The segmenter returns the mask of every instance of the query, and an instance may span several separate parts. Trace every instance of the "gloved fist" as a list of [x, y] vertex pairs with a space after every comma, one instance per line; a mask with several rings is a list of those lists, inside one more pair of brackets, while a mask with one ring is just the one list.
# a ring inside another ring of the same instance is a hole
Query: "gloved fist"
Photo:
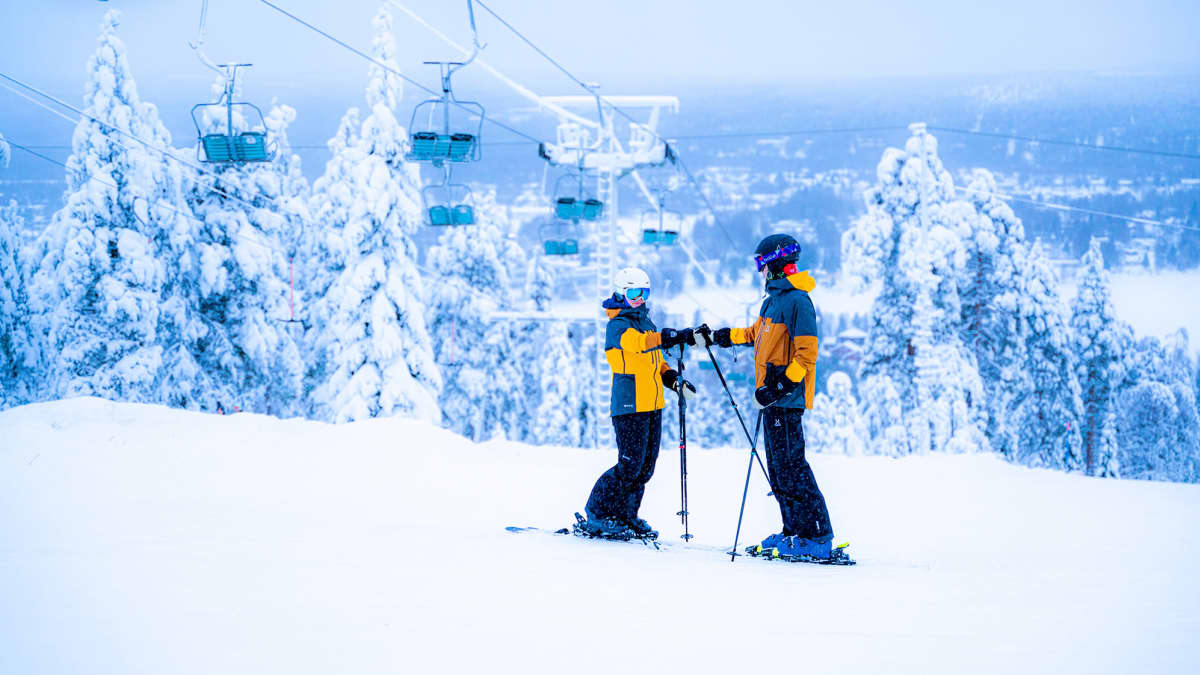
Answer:
[[777, 365], [767, 365], [764, 385], [755, 389], [755, 400], [759, 407], [769, 407], [790, 394], [798, 387], [799, 383], [793, 381], [785, 375], [786, 367]]
[[695, 395], [697, 390], [693, 384], [681, 377], [678, 372], [672, 369], [668, 369], [662, 373], [661, 379], [664, 387], [671, 390], [684, 397], [685, 400], [691, 400]]
[[677, 330], [669, 328], [665, 328], [660, 331], [661, 344], [663, 351], [668, 350], [680, 344], [686, 344], [693, 347], [696, 343], [692, 327]]
[[711, 347], [714, 343], [711, 328], [705, 323], [703, 323], [694, 329], [694, 332], [702, 337], [704, 342], [703, 346], [706, 348]]
[[731, 329], [727, 327], [721, 328], [713, 332], [712, 337], [714, 343], [723, 348], [729, 348], [733, 346], [733, 343], [731, 337]]

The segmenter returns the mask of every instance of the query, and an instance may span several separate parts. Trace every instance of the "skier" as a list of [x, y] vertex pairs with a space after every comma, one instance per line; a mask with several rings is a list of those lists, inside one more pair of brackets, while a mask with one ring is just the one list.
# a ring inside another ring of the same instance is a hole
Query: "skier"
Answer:
[[[712, 342], [726, 349], [735, 345], [753, 345], [756, 376], [755, 402], [762, 408], [768, 472], [773, 493], [779, 504], [783, 526], [782, 532], [765, 537], [761, 545], [765, 551], [775, 547], [781, 555], [829, 559], [832, 555], [833, 534], [827, 507], [805, 455], [802, 415], [813, 403], [818, 342], [814, 307], [808, 294], [816, 284], [807, 271], [797, 271], [796, 264], [801, 247], [792, 236], [775, 233], [763, 239], [755, 249], [755, 260], [759, 271], [763, 273], [768, 296], [762, 304], [758, 320], [749, 328], [722, 328], [712, 332]], [[696, 331], [706, 335], [708, 326], [701, 326]]]
[[586, 507], [587, 520], [583, 527], [588, 535], [611, 538], [656, 537], [657, 533], [638, 514], [645, 487], [653, 473], [659, 450], [665, 387], [688, 399], [695, 395], [695, 387], [667, 365], [663, 352], [681, 344], [695, 345], [692, 328], [658, 330], [648, 316], [647, 300], [650, 290], [650, 279], [642, 269], [626, 268], [616, 273], [614, 294], [602, 303], [608, 315], [605, 345], [607, 359], [612, 371], [611, 415], [619, 454], [617, 464], [600, 476], [590, 494]]

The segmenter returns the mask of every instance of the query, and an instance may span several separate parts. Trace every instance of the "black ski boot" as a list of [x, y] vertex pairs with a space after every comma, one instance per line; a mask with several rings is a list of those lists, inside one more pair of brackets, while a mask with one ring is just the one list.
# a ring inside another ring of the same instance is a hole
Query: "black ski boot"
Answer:
[[659, 533], [652, 528], [646, 520], [634, 516], [633, 519], [626, 521], [626, 525], [632, 530], [637, 537], [648, 539], [657, 539]]
[[637, 534], [626, 524], [615, 518], [598, 518], [586, 519], [580, 514], [576, 512], [576, 522], [573, 529], [575, 534], [589, 537], [630, 541]]

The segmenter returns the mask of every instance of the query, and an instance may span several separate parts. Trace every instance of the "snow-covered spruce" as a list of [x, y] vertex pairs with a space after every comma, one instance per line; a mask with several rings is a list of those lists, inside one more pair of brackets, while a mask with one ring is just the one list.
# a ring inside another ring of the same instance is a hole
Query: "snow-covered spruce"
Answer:
[[491, 320], [490, 315], [501, 308], [511, 308], [514, 300], [510, 290], [509, 263], [520, 256], [520, 250], [505, 235], [508, 228], [504, 210], [495, 203], [494, 193], [476, 194], [474, 227], [448, 227], [429, 251], [427, 260], [432, 276], [429, 328], [435, 339], [435, 354], [444, 382], [439, 401], [445, 426], [476, 441], [518, 434], [533, 412], [521, 387], [531, 373], [519, 351], [527, 341], [527, 337], [514, 335], [512, 322]]
[[[964, 343], [958, 322], [962, 312], [958, 281], [965, 263], [965, 253], [958, 223], [975, 215], [972, 205], [955, 200], [952, 179], [938, 158], [936, 139], [922, 130], [908, 140], [905, 150], [887, 149], [878, 167], [879, 184], [867, 194], [868, 213], [842, 239], [847, 269], [856, 271], [861, 282], [881, 284], [881, 289], [874, 302], [867, 345], [859, 373], [870, 391], [905, 393], [899, 396], [864, 396], [867, 417], [876, 451], [888, 454], [973, 451], [989, 447], [984, 432], [983, 389], [973, 355]], [[893, 399], [902, 402], [898, 412], [892, 404]]]
[[1077, 359], [1076, 373], [1080, 382], [1083, 411], [1081, 428], [1086, 471], [1091, 475], [1115, 477], [1119, 474], [1116, 417], [1119, 386], [1124, 377], [1121, 338], [1122, 324], [1117, 320], [1110, 297], [1108, 276], [1104, 269], [1099, 240], [1093, 239], [1082, 261], [1083, 266], [1076, 296], [1072, 303], [1071, 329], [1072, 333], [1072, 349]]
[[[348, 110], [330, 144], [333, 155], [313, 187], [313, 219], [327, 229], [316, 236], [313, 251], [316, 301], [309, 304], [313, 325], [310, 331], [308, 386], [312, 414], [322, 419], [345, 421], [400, 414], [433, 421], [441, 418], [437, 400], [442, 384], [426, 322], [424, 282], [416, 267], [417, 251], [412, 238], [422, 222], [418, 167], [404, 160], [408, 134], [395, 116], [403, 92], [396, 74], [372, 63], [369, 69], [367, 92], [368, 115], [359, 125], [357, 109]], [[383, 8], [374, 19], [373, 57], [396, 70], [391, 15]]]
[[163, 332], [162, 313], [171, 300], [166, 295], [166, 275], [163, 253], [169, 239], [186, 227], [181, 171], [158, 153], [113, 131], [114, 127], [163, 151], [170, 148], [170, 137], [154, 106], [141, 101], [127, 61], [125, 44], [115, 35], [120, 13], [111, 10], [104, 16], [97, 48], [88, 65], [89, 76], [84, 95], [84, 111], [104, 124], [85, 118], [76, 126], [68, 165], [66, 202], [37, 242], [37, 265], [29, 291], [32, 324], [43, 339], [46, 397], [94, 394], [117, 400], [160, 401], [164, 351], [179, 338]]
[[[170, 405], [207, 409], [242, 410], [293, 416], [301, 410], [303, 365], [293, 332], [289, 330], [289, 254], [294, 255], [306, 222], [310, 220], [306, 205], [308, 186], [300, 172], [299, 158], [291, 154], [286, 135], [287, 124], [295, 118], [294, 109], [276, 105], [265, 120], [270, 141], [277, 146], [279, 159], [273, 162], [217, 166], [188, 174], [188, 204], [197, 217], [189, 221], [186, 233], [171, 239], [172, 263], [169, 284], [171, 301], [165, 312], [181, 340], [167, 356], [174, 375], [188, 373], [189, 377], [170, 377], [166, 400]], [[202, 117], [204, 131], [222, 129], [226, 122], [223, 112]], [[247, 120], [235, 111], [233, 121], [235, 133], [249, 129]], [[213, 88], [217, 94], [225, 84], [220, 77]]]
[[16, 202], [12, 201], [6, 206], [0, 206], [0, 409], [28, 402], [30, 398], [27, 388], [35, 379], [28, 374], [35, 362], [29, 357], [34, 337], [28, 330], [28, 310], [25, 283], [26, 272], [22, 268], [19, 253], [21, 248], [23, 222]]

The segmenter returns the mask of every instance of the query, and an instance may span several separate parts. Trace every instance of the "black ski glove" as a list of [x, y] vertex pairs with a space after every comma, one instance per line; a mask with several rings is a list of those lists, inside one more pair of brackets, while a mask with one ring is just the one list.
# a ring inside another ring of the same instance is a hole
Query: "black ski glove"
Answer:
[[766, 368], [766, 375], [764, 385], [755, 389], [755, 401], [763, 408], [771, 406], [790, 394], [798, 387], [799, 383], [794, 382], [785, 376], [786, 367], [768, 364]]
[[718, 329], [712, 333], [713, 342], [723, 348], [729, 348], [733, 346], [733, 343], [731, 337], [731, 329], [727, 327]]
[[668, 369], [662, 373], [661, 377], [664, 387], [675, 392], [688, 400], [692, 399], [695, 395], [697, 390], [693, 384], [681, 377], [678, 372], [672, 369]]
[[696, 343], [692, 328], [686, 328], [677, 330], [669, 328], [665, 328], [660, 331], [661, 346], [664, 351], [668, 350], [680, 344], [686, 344], [693, 347]]
[[714, 343], [712, 336], [712, 332], [710, 328], [706, 323], [703, 323], [694, 329], [694, 332], [702, 337], [704, 342], [703, 346], [707, 349], [713, 345]]

